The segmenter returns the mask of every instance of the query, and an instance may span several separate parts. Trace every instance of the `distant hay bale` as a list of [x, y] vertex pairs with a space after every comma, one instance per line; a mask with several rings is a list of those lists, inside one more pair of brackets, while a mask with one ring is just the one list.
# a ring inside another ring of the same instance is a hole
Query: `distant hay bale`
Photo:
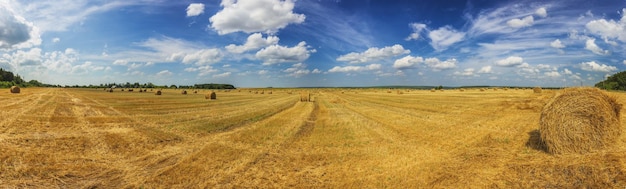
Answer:
[[216, 99], [216, 93], [214, 92], [210, 92], [212, 93], [207, 93], [209, 94], [205, 95], [205, 99], [217, 100]]
[[498, 89], [497, 88], [493, 88], [493, 91], [497, 91]]
[[542, 93], [542, 88], [537, 86], [538, 87], [534, 87], [533, 90], [534, 93]]
[[459, 89], [460, 92], [464, 92], [465, 90], [461, 88], [462, 89]]
[[399, 90], [398, 89], [397, 94], [404, 94], [404, 92], [403, 92]]
[[604, 149], [616, 143], [621, 133], [620, 114], [621, 104], [617, 103], [615, 98], [596, 88], [570, 88], [564, 89], [561, 94], [554, 97], [545, 105], [541, 113], [539, 130], [541, 138], [545, 145], [547, 151], [552, 154], [583, 153]]
[[162, 94], [161, 90], [157, 90], [155, 93], [155, 95], [162, 95]]
[[113, 88], [109, 88], [105, 91], [112, 93], [113, 92]]
[[436, 92], [436, 90], [434, 89], [429, 90], [432, 92]]
[[187, 95], [187, 91], [185, 90], [184, 89], [181, 93], [181, 94], [186, 95]]
[[392, 93], [392, 91], [390, 90], [388, 90], [387, 93]]
[[133, 92], [135, 90], [133, 89], [128, 89], [128, 92]]
[[309, 102], [310, 100], [310, 93], [308, 92], [301, 92], [300, 95], [300, 101], [303, 102]]
[[16, 94], [16, 93], [20, 93], [21, 90], [20, 89], [18, 86], [13, 86], [10, 88], [10, 92]]
[[486, 90], [483, 88], [481, 88], [480, 91], [483, 92]]
[[262, 91], [261, 90], [260, 94], [264, 94], [266, 92]]
[[268, 94], [272, 94], [272, 91], [269, 91]]
[[120, 90], [123, 92], [126, 90], [122, 89]]

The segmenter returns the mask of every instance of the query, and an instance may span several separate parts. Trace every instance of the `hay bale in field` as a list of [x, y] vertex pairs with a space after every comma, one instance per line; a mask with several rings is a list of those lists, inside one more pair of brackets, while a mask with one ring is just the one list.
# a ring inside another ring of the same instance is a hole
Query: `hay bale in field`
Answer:
[[390, 90], [388, 90], [387, 93], [392, 93], [392, 91]]
[[126, 90], [122, 89], [120, 90], [123, 92]]
[[561, 94], [554, 97], [545, 105], [541, 113], [539, 130], [541, 138], [545, 145], [547, 151], [552, 154], [583, 153], [604, 149], [614, 144], [618, 139], [621, 134], [620, 114], [621, 104], [617, 103], [615, 98], [596, 88], [565, 88]]
[[398, 89], [397, 94], [404, 94], [404, 92], [403, 92], [399, 90]]
[[214, 92], [210, 92], [212, 93], [207, 93], [209, 94], [205, 95], [205, 99], [217, 100], [216, 99], [216, 93]]
[[436, 90], [434, 89], [429, 90], [432, 92], [436, 92]]
[[272, 91], [269, 91], [268, 94], [272, 94]]
[[300, 95], [300, 101], [303, 102], [309, 102], [310, 100], [310, 93], [308, 92], [301, 92]]
[[465, 90], [461, 88], [462, 89], [459, 89], [460, 92], [464, 92]]
[[265, 94], [265, 92], [263, 91], [261, 91], [260, 94]]
[[187, 95], [187, 92], [188, 91], [184, 90], [180, 93], [183, 95]]
[[128, 89], [128, 92], [133, 92], [135, 90], [133, 89]]
[[161, 90], [157, 90], [155, 93], [155, 95], [162, 95], [162, 91]]
[[481, 88], [480, 91], [483, 92], [486, 90], [483, 88]]
[[10, 93], [14, 93], [15, 94], [20, 93], [21, 89], [20, 91], [20, 87], [16, 86], [12, 86], [10, 89]]
[[534, 87], [533, 90], [534, 93], [542, 93], [542, 88], [538, 86], [536, 87]]
[[113, 92], [113, 88], [107, 88], [106, 91], [112, 93]]

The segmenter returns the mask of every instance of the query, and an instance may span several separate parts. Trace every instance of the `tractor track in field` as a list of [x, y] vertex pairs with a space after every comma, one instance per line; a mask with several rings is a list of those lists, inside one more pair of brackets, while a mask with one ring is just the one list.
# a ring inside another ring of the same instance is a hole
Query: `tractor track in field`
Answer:
[[[38, 94], [34, 94], [23, 100], [21, 100], [15, 103], [19, 103], [22, 108], [20, 108], [15, 111], [3, 112], [3, 114], [9, 114], [4, 117], [0, 123], [0, 128], [5, 128], [2, 130], [6, 130], [8, 126], [14, 124], [18, 118], [26, 113], [36, 109], [39, 109], [52, 102], [57, 98], [57, 94], [53, 94], [53, 88], [43, 93]], [[47, 95], [51, 95], [48, 99], [42, 102], [43, 97]], [[5, 133], [5, 131], [0, 131], [0, 132]]]

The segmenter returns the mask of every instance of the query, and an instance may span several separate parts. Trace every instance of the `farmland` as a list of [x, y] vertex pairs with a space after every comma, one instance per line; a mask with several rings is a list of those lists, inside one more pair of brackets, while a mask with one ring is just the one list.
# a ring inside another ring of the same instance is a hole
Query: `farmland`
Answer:
[[[37, 188], [140, 188], [249, 188], [253, 187], [270, 188], [282, 187], [299, 188], [509, 188], [555, 187], [576, 188], [582, 187], [609, 188], [626, 186], [626, 135], [622, 136], [614, 148], [587, 154], [552, 155], [545, 152], [540, 142], [538, 131], [541, 108], [558, 90], [546, 90], [538, 94], [530, 90], [491, 90], [481, 91], [477, 89], [436, 91], [403, 89], [399, 92], [380, 89], [272, 89], [248, 89], [217, 92], [217, 100], [206, 100], [204, 96], [208, 90], [182, 95], [180, 90], [166, 89], [160, 96], [150, 92], [106, 92], [101, 89], [24, 88], [20, 94], [0, 93], [0, 187]], [[312, 102], [299, 102], [299, 92], [310, 91]], [[626, 104], [626, 94], [613, 92], [620, 104]], [[264, 90], [266, 94], [254, 94]]]

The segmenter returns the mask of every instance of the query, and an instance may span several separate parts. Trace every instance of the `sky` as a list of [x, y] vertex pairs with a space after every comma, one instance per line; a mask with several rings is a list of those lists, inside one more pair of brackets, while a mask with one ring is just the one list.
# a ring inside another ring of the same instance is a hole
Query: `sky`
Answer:
[[184, 0], [177, 1], [164, 0], [0, 0], [0, 68], [15, 72], [25, 79], [58, 85], [98, 85], [103, 83], [150, 82], [159, 85], [190, 85], [204, 83], [226, 83], [241, 87], [350, 87], [395, 85], [462, 86], [474, 85], [563, 87], [595, 84], [608, 76], [626, 69], [626, 0], [495, 1], [477, 0], [416, 1], [412, 0]]

